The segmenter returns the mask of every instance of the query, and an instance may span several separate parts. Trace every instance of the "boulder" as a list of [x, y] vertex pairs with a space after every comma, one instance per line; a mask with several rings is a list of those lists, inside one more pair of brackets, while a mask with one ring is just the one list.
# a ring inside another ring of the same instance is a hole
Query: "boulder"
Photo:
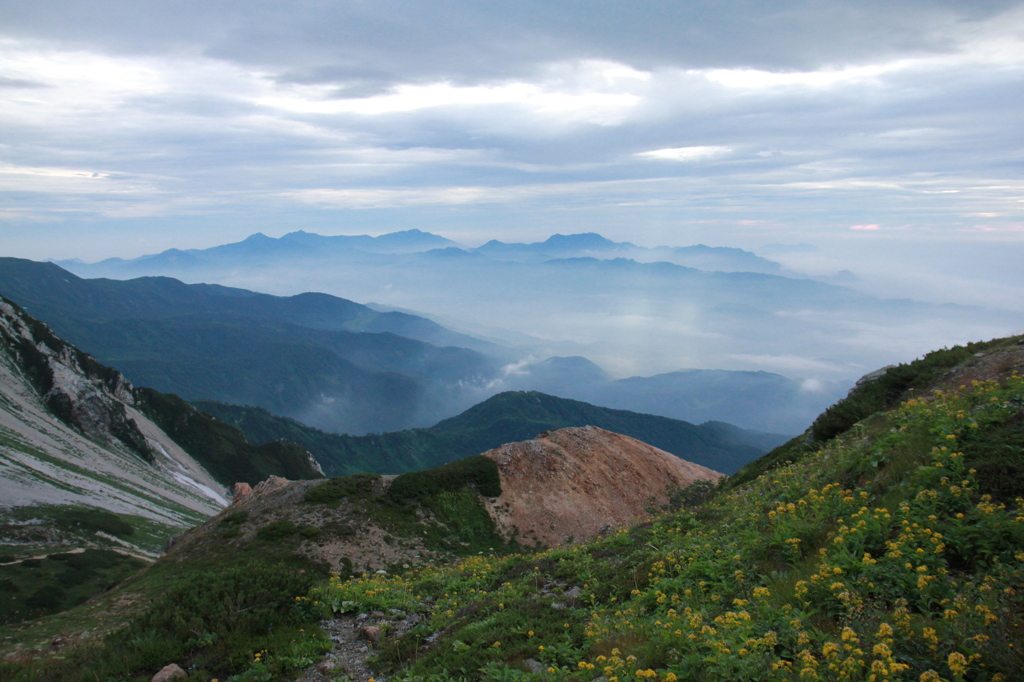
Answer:
[[234, 493], [232, 501], [232, 504], [237, 504], [250, 497], [253, 493], [253, 489], [248, 483], [242, 482], [236, 482], [234, 485]]
[[185, 671], [176, 664], [173, 663], [166, 666], [153, 676], [151, 682], [167, 682], [171, 680], [186, 679], [187, 675]]

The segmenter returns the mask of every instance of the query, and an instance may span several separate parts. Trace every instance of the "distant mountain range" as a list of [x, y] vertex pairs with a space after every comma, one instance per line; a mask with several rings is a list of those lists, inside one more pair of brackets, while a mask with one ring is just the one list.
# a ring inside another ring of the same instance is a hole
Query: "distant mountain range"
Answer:
[[57, 263], [73, 271], [94, 276], [129, 277], [160, 272], [180, 274], [212, 265], [221, 266], [229, 263], [245, 266], [311, 258], [321, 260], [350, 255], [354, 252], [366, 254], [407, 254], [428, 252], [437, 259], [482, 256], [495, 260], [534, 262], [573, 257], [628, 258], [644, 262], [663, 261], [705, 270], [740, 271], [778, 274], [784, 271], [780, 264], [742, 249], [701, 245], [647, 248], [627, 242], [613, 242], [596, 233], [565, 235], [555, 234], [543, 242], [529, 243], [509, 243], [493, 240], [477, 248], [468, 248], [438, 235], [413, 229], [379, 236], [324, 236], [298, 230], [275, 239], [258, 232], [240, 242], [203, 249], [170, 249], [160, 253], [131, 259], [110, 258], [90, 265], [77, 261], [62, 261]]
[[[360, 435], [429, 426], [504, 390], [535, 390], [605, 406], [640, 411], [693, 422], [722, 421], [766, 432], [796, 433], [845, 389], [832, 384], [817, 392], [804, 391], [799, 381], [768, 373], [722, 372], [706, 374], [682, 373], [673, 390], [674, 375], [614, 381], [600, 367], [583, 357], [532, 359], [513, 349], [449, 330], [429, 320], [403, 312], [378, 312], [358, 303], [320, 293], [281, 297], [210, 284], [188, 285], [168, 277], [145, 277], [132, 280], [83, 279], [51, 264], [0, 257], [0, 290], [79, 346], [126, 374], [132, 381], [191, 400], [201, 399], [258, 406], [327, 431]], [[656, 383], [658, 400], [647, 400], [646, 382]]]
[[529, 243], [505, 243], [494, 239], [471, 251], [499, 260], [509, 260], [521, 262], [540, 262], [554, 259], [587, 257], [600, 259], [625, 258], [641, 262], [666, 262], [707, 271], [750, 272], [781, 274], [785, 271], [780, 264], [739, 248], [721, 247], [712, 247], [701, 244], [683, 247], [641, 247], [628, 242], [613, 242], [594, 232], [569, 235], [555, 234], [543, 242]]
[[504, 392], [432, 427], [356, 437], [325, 433], [292, 420], [275, 416], [260, 408], [196, 401], [197, 407], [242, 430], [253, 442], [264, 443], [284, 439], [300, 444], [314, 454], [329, 476], [349, 475], [366, 471], [387, 474], [430, 468], [492, 449], [506, 443], [527, 440], [544, 431], [590, 425], [630, 436], [695, 463], [725, 473], [731, 473], [787, 440], [788, 436], [748, 431], [720, 422], [708, 422], [699, 426], [683, 421], [622, 410], [610, 409], [536, 392]]
[[[337, 237], [292, 233], [276, 239], [262, 235], [209, 249], [159, 254], [126, 261], [110, 260], [95, 264], [64, 263], [79, 276], [127, 278], [142, 275], [162, 275], [288, 296], [316, 290], [373, 305], [378, 310], [424, 311], [448, 328], [479, 337], [477, 331], [520, 354], [502, 363], [514, 374], [527, 355], [533, 364], [551, 357], [585, 356], [615, 377], [664, 375], [691, 368], [775, 373], [794, 380], [811, 406], [794, 422], [755, 422], [752, 414], [736, 410], [713, 418], [764, 430], [799, 430], [862, 374], [939, 346], [1004, 335], [1024, 325], [1024, 313], [876, 298], [836, 284], [856, 277], [826, 283], [786, 271], [777, 263], [746, 250], [698, 245], [650, 248], [609, 240], [596, 233], [557, 235], [531, 244], [492, 241], [476, 248], [463, 247], [436, 235], [413, 231], [375, 237]], [[545, 392], [582, 399], [571, 382]], [[500, 382], [487, 391], [542, 387]], [[495, 351], [465, 342], [451, 342], [493, 356]]]

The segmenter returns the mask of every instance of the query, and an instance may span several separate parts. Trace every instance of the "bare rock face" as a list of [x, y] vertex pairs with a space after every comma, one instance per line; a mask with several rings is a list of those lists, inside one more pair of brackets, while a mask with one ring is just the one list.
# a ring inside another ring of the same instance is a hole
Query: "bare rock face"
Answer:
[[187, 674], [181, 667], [173, 663], [166, 666], [153, 676], [150, 682], [167, 682], [178, 679], [187, 679]]
[[242, 482], [236, 482], [234, 485], [234, 493], [232, 501], [232, 504], [237, 504], [250, 497], [253, 493], [253, 489], [248, 483]]
[[100, 367], [91, 357], [56, 337], [49, 327], [36, 321], [30, 322], [21, 310], [6, 301], [0, 300], [0, 339], [23, 367], [29, 367], [34, 386], [43, 402], [57, 418], [88, 436], [110, 443], [119, 442], [151, 461], [154, 453], [133, 420], [127, 416], [125, 407], [135, 404], [131, 385], [125, 377], [114, 370]]
[[252, 494], [259, 495], [265, 495], [289, 485], [293, 482], [292, 481], [272, 474], [268, 479], [257, 484], [252, 490]]
[[596, 535], [608, 526], [622, 526], [642, 520], [648, 516], [647, 507], [665, 503], [669, 486], [685, 486], [700, 480], [716, 481], [722, 474], [687, 461], [635, 439], [591, 426], [542, 433], [533, 440], [509, 444], [484, 453], [498, 465], [502, 490], [501, 497], [487, 501], [489, 511], [501, 531], [509, 538], [515, 533], [520, 542], [557, 546], [571, 540], [582, 540]]
[[232, 501], [232, 506], [241, 503], [255, 496], [264, 496], [290, 485], [293, 481], [273, 475], [267, 479], [259, 483], [254, 487], [244, 482], [236, 482], [234, 485], [234, 493]]

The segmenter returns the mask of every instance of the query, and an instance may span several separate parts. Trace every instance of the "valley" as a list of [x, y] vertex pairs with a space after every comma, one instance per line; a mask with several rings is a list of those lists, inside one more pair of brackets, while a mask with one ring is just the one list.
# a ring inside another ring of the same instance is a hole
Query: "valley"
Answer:
[[[635, 481], [631, 467], [644, 462], [693, 466], [653, 448], [599, 429], [565, 429], [426, 471], [383, 477], [372, 473], [302, 483], [273, 478], [182, 537], [151, 568], [84, 606], [18, 631], [18, 640], [31, 646], [87, 616], [101, 623], [102, 649], [89, 638], [58, 638], [60, 658], [8, 648], [0, 670], [5, 679], [70, 679], [88, 674], [146, 680], [167, 662], [178, 662], [195, 679], [413, 679], [422, 675], [475, 679], [550, 677], [583, 681], [604, 675], [662, 679], [755, 674], [764, 679], [859, 678], [884, 665], [890, 679], [1011, 679], [1019, 666], [1019, 563], [1024, 537], [1017, 505], [1021, 496], [1020, 428], [1024, 340], [1016, 337], [943, 350], [875, 375], [793, 439], [726, 479], [713, 472], [677, 479], [656, 498], [633, 497], [638, 507], [613, 523], [598, 527], [601, 500], [621, 500], [628, 490], [654, 492], [658, 484]], [[654, 481], [672, 483], [671, 473], [650, 471]], [[132, 608], [114, 608], [120, 595], [130, 595]], [[560, 522], [567, 521], [560, 535], [543, 535]], [[229, 597], [230, 612], [215, 605]]]
[[1024, 682], [1024, 1], [644, 0], [134, 2], [130, 0], [0, 1], [0, 682]]
[[[0, 680], [159, 679], [162, 670], [194, 680], [462, 680], [731, 679], [860, 679], [884, 670], [888, 679], [1013, 679], [1021, 605], [1015, 591], [1024, 544], [1020, 395], [1024, 395], [1024, 340], [1008, 337], [947, 348], [864, 375], [841, 401], [802, 418], [831, 389], [763, 371], [692, 369], [617, 379], [583, 356], [533, 356], [534, 348], [450, 329], [423, 317], [318, 293], [282, 297], [149, 275], [129, 280], [82, 279], [52, 264], [0, 258], [0, 324], [4, 345], [0, 372], [1, 600]], [[550, 263], [537, 245], [489, 244], [484, 250], [521, 264]], [[695, 250], [674, 255], [727, 265], [778, 270], [736, 252]], [[673, 255], [591, 240], [594, 250], [644, 257]], [[693, 423], [663, 414], [736, 415], [748, 428], [709, 418]], [[547, 245], [568, 254], [581, 247], [575, 238]], [[748, 427], [788, 425], [779, 432]]]

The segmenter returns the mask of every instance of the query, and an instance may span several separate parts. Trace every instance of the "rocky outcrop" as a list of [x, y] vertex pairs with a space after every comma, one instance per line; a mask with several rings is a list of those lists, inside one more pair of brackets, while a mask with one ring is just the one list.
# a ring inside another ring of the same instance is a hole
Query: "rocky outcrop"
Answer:
[[183, 679], [187, 679], [188, 675], [181, 667], [173, 663], [166, 666], [153, 676], [150, 682], [169, 682], [173, 680]]
[[267, 479], [259, 483], [254, 487], [244, 482], [236, 482], [234, 485], [234, 493], [232, 501], [232, 505], [237, 505], [249, 499], [254, 496], [267, 495], [288, 486], [292, 481], [278, 476], [272, 475]]
[[92, 358], [56, 336], [48, 326], [30, 317], [15, 305], [4, 299], [0, 299], [0, 334], [13, 363], [21, 369], [43, 402], [53, 415], [82, 434], [111, 444], [120, 443], [148, 461], [153, 461], [154, 452], [135, 423], [127, 414], [126, 407], [134, 404], [131, 384], [120, 372], [101, 365]]
[[266, 495], [280, 489], [288, 486], [293, 481], [274, 475], [257, 484], [252, 490], [253, 495]]
[[606, 527], [622, 526], [646, 518], [650, 507], [665, 503], [671, 486], [683, 487], [699, 480], [717, 480], [723, 474], [687, 461], [635, 439], [591, 426], [542, 433], [533, 440], [509, 444], [482, 454], [498, 464], [502, 491], [501, 497], [486, 501], [490, 514], [507, 537], [516, 537], [521, 543], [553, 546], [594, 536]]
[[234, 492], [232, 501], [232, 505], [238, 504], [249, 498], [253, 493], [253, 489], [248, 483], [242, 482], [236, 482], [234, 485]]

